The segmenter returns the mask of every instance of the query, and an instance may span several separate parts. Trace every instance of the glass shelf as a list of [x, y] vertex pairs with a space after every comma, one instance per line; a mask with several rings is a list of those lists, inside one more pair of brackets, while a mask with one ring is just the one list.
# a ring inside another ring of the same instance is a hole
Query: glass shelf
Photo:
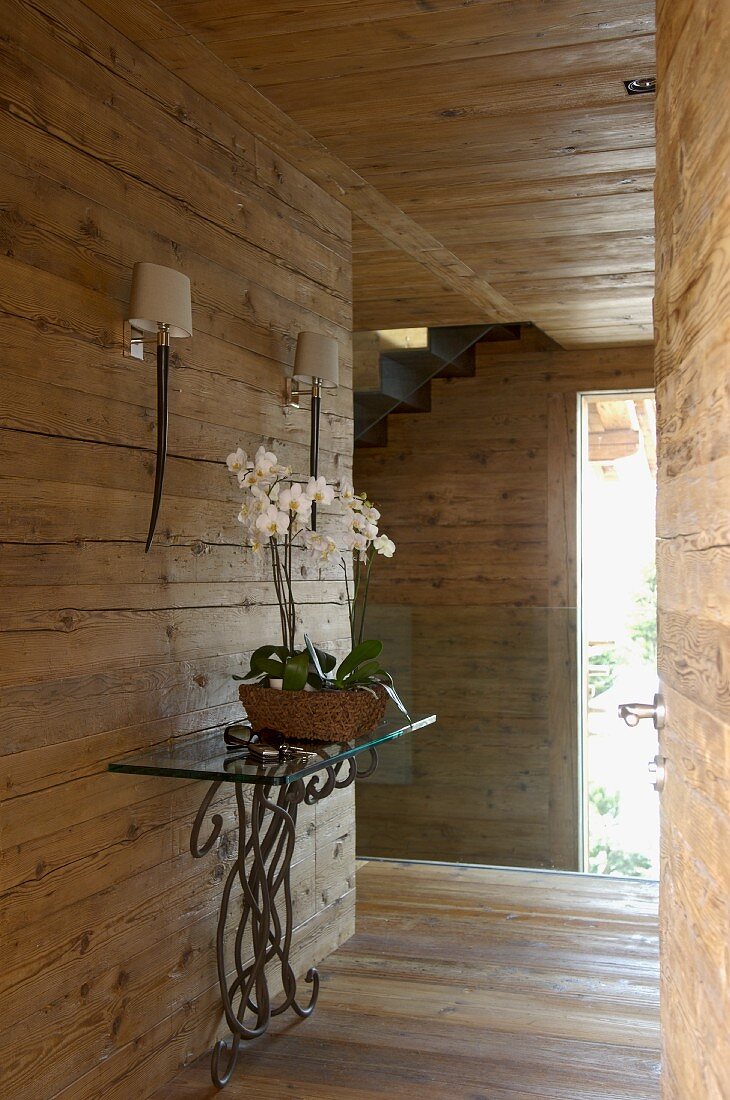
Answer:
[[432, 724], [436, 721], [436, 715], [428, 715], [403, 725], [402, 719], [384, 721], [374, 731], [350, 741], [329, 743], [312, 741], [295, 745], [297, 753], [269, 764], [252, 759], [245, 748], [226, 749], [221, 733], [182, 737], [172, 743], [154, 747], [108, 765], [108, 771], [115, 772], [213, 781], [223, 781], [243, 783], [289, 784], [333, 764]]

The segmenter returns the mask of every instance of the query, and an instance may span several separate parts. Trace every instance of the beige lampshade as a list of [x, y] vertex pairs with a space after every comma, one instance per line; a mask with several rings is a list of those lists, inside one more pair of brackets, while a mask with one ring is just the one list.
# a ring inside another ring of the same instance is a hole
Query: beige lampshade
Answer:
[[157, 332], [159, 324], [168, 324], [170, 337], [181, 338], [192, 336], [191, 294], [189, 278], [177, 270], [151, 263], [139, 262], [134, 265], [129, 310], [129, 321], [132, 326], [145, 332]]
[[298, 333], [293, 376], [298, 381], [307, 381], [315, 378], [320, 379], [326, 388], [336, 388], [339, 382], [338, 349], [337, 341], [333, 337], [312, 332], [305, 331]]

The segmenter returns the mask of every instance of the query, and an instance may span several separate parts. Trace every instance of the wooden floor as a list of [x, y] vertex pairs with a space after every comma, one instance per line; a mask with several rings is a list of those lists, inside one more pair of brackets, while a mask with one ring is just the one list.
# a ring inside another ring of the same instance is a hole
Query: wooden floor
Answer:
[[[225, 1091], [227, 1099], [364, 1100], [371, 1097], [429, 1100], [646, 1100], [659, 1096], [657, 884], [549, 873], [370, 862], [358, 868], [358, 934], [321, 966], [323, 983], [317, 1010], [309, 1020], [275, 1021], [268, 1036], [244, 1049], [237, 1075]], [[207, 1056], [155, 1093], [155, 1100], [201, 1100], [212, 1095]]]

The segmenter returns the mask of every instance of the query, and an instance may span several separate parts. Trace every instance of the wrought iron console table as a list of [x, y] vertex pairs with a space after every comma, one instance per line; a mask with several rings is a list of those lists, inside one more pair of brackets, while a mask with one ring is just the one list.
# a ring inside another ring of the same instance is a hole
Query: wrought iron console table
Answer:
[[[331, 743], [309, 742], [295, 746], [272, 762], [254, 759], [247, 748], [226, 749], [220, 734], [180, 739], [179, 743], [153, 748], [109, 765], [109, 771], [209, 781], [209, 786], [193, 822], [190, 843], [192, 857], [201, 858], [210, 852], [222, 832], [223, 820], [219, 813], [212, 814], [210, 834], [201, 842], [201, 830], [216, 793], [224, 782], [234, 784], [237, 813], [238, 850], [223, 887], [216, 939], [217, 966], [223, 1007], [232, 1042], [217, 1041], [212, 1054], [211, 1073], [214, 1084], [221, 1089], [229, 1082], [237, 1062], [241, 1041], [257, 1038], [267, 1030], [271, 1018], [291, 1009], [303, 1018], [313, 1012], [319, 991], [319, 973], [312, 967], [304, 979], [312, 987], [307, 1005], [298, 1002], [296, 980], [289, 958], [293, 930], [290, 871], [299, 805], [319, 802], [333, 792], [373, 773], [377, 765], [377, 746], [435, 722], [434, 714], [403, 725], [401, 721], [385, 721], [373, 732], [349, 742]], [[237, 882], [240, 886], [243, 902], [233, 945], [234, 964], [230, 978], [225, 955], [231, 896]], [[284, 998], [272, 1007], [265, 967], [274, 961], [280, 968]], [[253, 787], [250, 805], [245, 804], [244, 789], [249, 784]]]

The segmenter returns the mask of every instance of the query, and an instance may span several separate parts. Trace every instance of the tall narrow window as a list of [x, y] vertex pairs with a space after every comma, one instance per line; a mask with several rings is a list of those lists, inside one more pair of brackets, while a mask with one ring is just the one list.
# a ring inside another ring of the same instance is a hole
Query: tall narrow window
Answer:
[[581, 398], [580, 500], [582, 708], [586, 870], [601, 874], [658, 877], [658, 802], [646, 765], [656, 752], [656, 733], [648, 721], [629, 729], [617, 715], [619, 704], [651, 699], [657, 688], [656, 635], [655, 501], [656, 487], [655, 401], [652, 391], [583, 394]]

